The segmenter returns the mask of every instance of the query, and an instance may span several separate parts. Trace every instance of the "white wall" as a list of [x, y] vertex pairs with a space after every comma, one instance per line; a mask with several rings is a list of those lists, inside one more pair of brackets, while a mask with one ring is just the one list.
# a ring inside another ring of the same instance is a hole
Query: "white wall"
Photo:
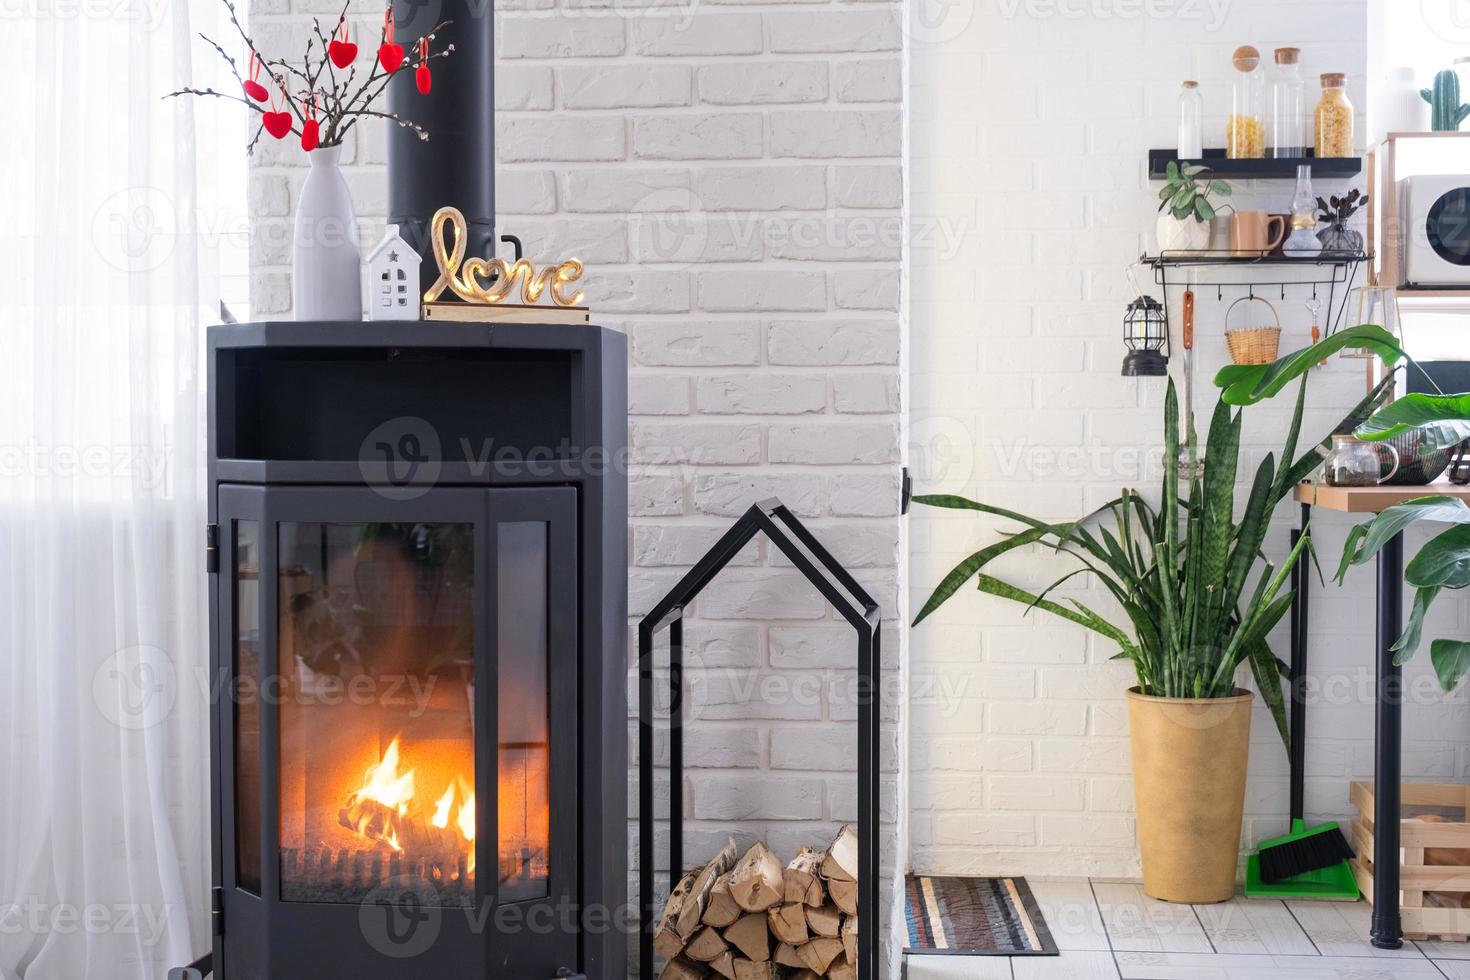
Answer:
[[[912, 49], [913, 223], [916, 236], [943, 225], [964, 229], [953, 247], [914, 245], [911, 447], [919, 490], [957, 492], [1046, 518], [1078, 517], [1129, 484], [1157, 494], [1157, 469], [1140, 474], [1134, 457], [1160, 451], [1163, 383], [1120, 378], [1120, 320], [1131, 293], [1123, 268], [1152, 243], [1157, 184], [1145, 182], [1145, 149], [1172, 145], [1179, 82], [1198, 78], [1207, 103], [1209, 145], [1219, 146], [1229, 101], [1230, 53], [1240, 44], [1301, 46], [1313, 105], [1319, 71], [1348, 71], [1350, 99], [1364, 108], [1365, 4], [1242, 0], [1140, 4], [1000, 0], [915, 7], [927, 19]], [[911, 863], [919, 871], [1137, 875], [1124, 690], [1133, 682], [1128, 667], [1105, 662], [1116, 650], [1078, 628], [966, 590], [911, 636], [913, 690], [942, 692], [935, 704], [911, 706]], [[1372, 773], [1373, 574], [1355, 569], [1345, 588], [1315, 586], [1311, 617], [1313, 674], [1327, 685], [1309, 715], [1307, 806], [1312, 817], [1346, 816], [1348, 780]], [[1466, 697], [1437, 694], [1425, 649], [1406, 671], [1414, 692], [1406, 713], [1405, 775], [1456, 780], [1468, 774]], [[910, 606], [916, 610], [945, 572], [974, 549], [997, 540], [1006, 523], [918, 508], [911, 520]], [[1284, 829], [1287, 804], [1285, 753], [1264, 710], [1254, 724], [1245, 838], [1249, 843]], [[1308, 431], [1323, 434], [1362, 393], [1360, 361], [1336, 361], [1312, 376]], [[1221, 305], [1213, 289], [1199, 292], [1197, 408], [1207, 418], [1215, 399], [1207, 381], [1226, 360]], [[1285, 400], [1246, 413], [1246, 442], [1254, 455], [1278, 448], [1291, 405]], [[1023, 585], [1044, 585], [1069, 566], [1051, 554], [1032, 550], [1000, 565], [1003, 575]], [[1296, 289], [1282, 305], [1285, 350], [1309, 339], [1304, 293]], [[1348, 521], [1323, 512], [1317, 526], [1323, 563], [1334, 568]], [[1291, 184], [1236, 186], [1241, 200], [1285, 211]], [[1433, 616], [1437, 630], [1464, 629], [1465, 606], [1450, 599]], [[1281, 506], [1268, 551], [1281, 555], [1297, 508]], [[1079, 578], [1061, 594], [1106, 606]], [[1288, 651], [1284, 629], [1273, 640], [1283, 659]]]
[[[594, 321], [630, 334], [632, 441], [630, 614], [644, 613], [751, 503], [778, 495], [830, 546], [880, 602], [887, 620], [901, 617], [899, 581], [901, 118], [903, 36], [896, 1], [648, 3], [643, 0], [517, 0], [497, 4], [498, 226], [523, 238], [530, 258], [581, 257]], [[765, 835], [787, 857], [798, 843], [823, 844], [839, 821], [856, 819], [851, 632], [771, 547], [750, 546], [699, 605], [688, 632], [692, 715], [686, 759], [687, 859], [702, 860], [733, 830]], [[275, 145], [258, 154], [252, 173], [254, 303], [260, 316], [289, 315], [289, 222], [304, 169], [300, 149]], [[362, 127], [344, 155], [366, 242], [376, 241], [386, 214], [386, 184], [381, 130]], [[889, 629], [884, 647], [890, 675], [884, 806], [886, 873], [901, 863], [898, 745], [900, 632]], [[253, 0], [258, 39], [267, 49], [295, 51], [308, 15], [335, 16], [330, 0]], [[383, 8], [358, 2], [357, 36], [367, 38]]]

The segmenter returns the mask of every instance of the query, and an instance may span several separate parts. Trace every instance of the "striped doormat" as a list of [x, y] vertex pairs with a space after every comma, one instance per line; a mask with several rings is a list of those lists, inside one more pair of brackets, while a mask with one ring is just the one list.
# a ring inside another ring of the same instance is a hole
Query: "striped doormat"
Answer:
[[1057, 955], [1057, 949], [1025, 878], [937, 876], [906, 876], [906, 916], [909, 954], [996, 955]]

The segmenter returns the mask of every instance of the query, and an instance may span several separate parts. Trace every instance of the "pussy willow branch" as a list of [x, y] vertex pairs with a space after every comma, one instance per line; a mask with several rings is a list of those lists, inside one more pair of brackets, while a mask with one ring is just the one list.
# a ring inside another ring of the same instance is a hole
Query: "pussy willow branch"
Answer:
[[[330, 56], [330, 43], [318, 18], [313, 18], [312, 34], [307, 37], [301, 67], [281, 59], [266, 60], [242, 26], [232, 0], [221, 0], [239, 37], [285, 99], [286, 107], [301, 126], [292, 125], [289, 132], [300, 136], [318, 96], [323, 100], [318, 115], [321, 131], [318, 146], [337, 146], [361, 117], [381, 118], [414, 131], [423, 140], [429, 139], [428, 131], [410, 119], [371, 108], [397, 73], [412, 63], [412, 55], [406, 55], [402, 64], [391, 73], [382, 69], [375, 51], [367, 51], [372, 65], [366, 77], [354, 88], [359, 71], [355, 60], [345, 79], [339, 80]], [[263, 118], [246, 150], [252, 154], [262, 135], [266, 108], [243, 95], [233, 95], [212, 89], [181, 88], [165, 97], [186, 95], [218, 98], [240, 103]], [[215, 39], [199, 34], [226, 63], [242, 90], [246, 82], [235, 59]], [[415, 46], [426, 37], [430, 40], [453, 22], [445, 19], [415, 42]], [[333, 30], [333, 38], [347, 21], [348, 3], [344, 3]], [[449, 56], [455, 50], [452, 44], [427, 56], [425, 62]], [[292, 96], [287, 76], [298, 78], [307, 90]], [[379, 49], [386, 41], [386, 24], [379, 34]], [[324, 74], [328, 84], [320, 87]]]
[[[413, 121], [391, 113], [386, 113], [369, 108], [391, 81], [395, 73], [380, 70], [379, 62], [375, 58], [371, 71], [358, 90], [352, 94], [331, 121], [329, 131], [335, 139], [341, 140], [349, 132], [359, 116], [380, 117], [410, 128], [424, 140], [429, 138], [427, 131]], [[453, 51], [454, 46], [450, 45], [443, 50], [429, 54], [428, 61], [449, 56]], [[439, 23], [426, 35], [431, 41], [438, 32], [448, 27], [453, 22], [447, 20]], [[380, 31], [380, 45], [386, 42], [386, 31]]]
[[[289, 109], [304, 126], [305, 117], [290, 97], [285, 77], [271, 70], [271, 65], [260, 52], [252, 39], [245, 31], [238, 18], [237, 12], [232, 0], [221, 0], [229, 14], [231, 22], [236, 31], [263, 68], [270, 76], [280, 92], [285, 96]], [[220, 53], [229, 61], [238, 81], [240, 76], [233, 60], [220, 49]]]
[[[201, 89], [186, 87], [167, 94], [164, 98], [172, 98], [184, 96], [207, 97], [218, 98], [242, 104], [251, 110], [261, 115], [260, 129], [264, 128], [263, 118], [266, 111], [264, 107], [245, 97], [217, 91], [212, 88]], [[259, 129], [249, 145], [248, 152], [252, 152], [255, 145], [259, 138]], [[301, 132], [293, 125], [289, 131], [299, 136]]]

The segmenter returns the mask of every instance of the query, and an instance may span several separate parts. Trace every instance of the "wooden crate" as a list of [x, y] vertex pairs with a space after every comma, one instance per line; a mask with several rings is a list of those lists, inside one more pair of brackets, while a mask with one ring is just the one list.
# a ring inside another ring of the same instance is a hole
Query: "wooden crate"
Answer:
[[[1444, 863], [1426, 864], [1425, 849], [1446, 848], [1470, 849], [1470, 785], [1404, 782], [1401, 789], [1401, 811], [1409, 815], [1400, 821], [1400, 909], [1403, 932], [1407, 938], [1465, 941], [1470, 937], [1470, 909], [1447, 904], [1463, 895], [1470, 895], [1470, 866]], [[1357, 855], [1352, 864], [1360, 889], [1371, 905], [1373, 895], [1374, 799], [1372, 782], [1356, 781], [1351, 784], [1350, 799], [1359, 814], [1351, 827], [1351, 843]], [[1446, 818], [1442, 821], [1429, 822], [1416, 817], [1429, 812]]]

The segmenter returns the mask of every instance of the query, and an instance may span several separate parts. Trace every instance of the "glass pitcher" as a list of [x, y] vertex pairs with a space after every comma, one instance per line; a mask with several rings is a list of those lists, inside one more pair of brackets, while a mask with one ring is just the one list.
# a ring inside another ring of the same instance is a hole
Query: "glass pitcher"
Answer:
[[[1333, 435], [1332, 448], [1326, 455], [1324, 469], [1324, 480], [1327, 485], [1341, 487], [1371, 487], [1384, 483], [1396, 474], [1400, 465], [1400, 457], [1395, 447], [1386, 443], [1376, 445], [1370, 444], [1350, 435]], [[1381, 475], [1380, 448], [1388, 451], [1392, 457], [1392, 464], [1388, 474]]]

